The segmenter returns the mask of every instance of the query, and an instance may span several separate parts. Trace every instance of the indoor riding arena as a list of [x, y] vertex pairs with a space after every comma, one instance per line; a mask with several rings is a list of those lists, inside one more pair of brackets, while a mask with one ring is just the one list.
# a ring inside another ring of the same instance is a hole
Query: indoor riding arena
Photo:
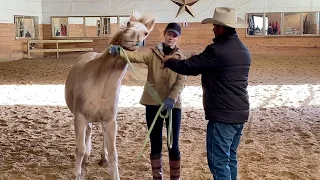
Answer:
[[[128, 22], [133, 11], [143, 13], [147, 12], [155, 17], [155, 26], [138, 51], [144, 51], [164, 41], [164, 30], [169, 22], [178, 22], [182, 28], [182, 34], [178, 44], [183, 54], [187, 57], [199, 54], [211, 43], [214, 36], [212, 24], [200, 24], [203, 19], [212, 17], [216, 7], [230, 7], [236, 9], [237, 15], [248, 23], [247, 29], [237, 29], [238, 36], [250, 51], [252, 60], [250, 69], [248, 90], [250, 103], [250, 115], [245, 125], [238, 150], [239, 180], [320, 180], [320, 12], [320, 1], [308, 0], [179, 0], [80, 0], [17, 0], [3, 1], [0, 12], [0, 180], [55, 180], [74, 179], [76, 140], [73, 116], [66, 104], [64, 87], [68, 73], [80, 55], [92, 52], [102, 52], [109, 47], [108, 41], [118, 32], [120, 26]], [[128, 69], [123, 78], [118, 102], [116, 148], [117, 148], [120, 179], [127, 180], [143, 180], [152, 179], [151, 167], [149, 158], [150, 148], [149, 140], [142, 157], [138, 159], [148, 132], [145, 117], [145, 107], [139, 103], [148, 71], [144, 64], [133, 63], [140, 77], [145, 77], [143, 81], [138, 80], [132, 70]], [[181, 180], [208, 180], [213, 179], [207, 163], [206, 136], [207, 125], [202, 102], [201, 76], [187, 76], [187, 82], [182, 94], [182, 117], [179, 143], [181, 154]], [[103, 139], [101, 123], [93, 123], [92, 132], [92, 149], [88, 164], [82, 165], [82, 178], [90, 180], [111, 179], [109, 165], [99, 166]], [[163, 171], [164, 179], [169, 179], [169, 169], [166, 128], [163, 128]], [[89, 86], [92, 91], [99, 87]]]

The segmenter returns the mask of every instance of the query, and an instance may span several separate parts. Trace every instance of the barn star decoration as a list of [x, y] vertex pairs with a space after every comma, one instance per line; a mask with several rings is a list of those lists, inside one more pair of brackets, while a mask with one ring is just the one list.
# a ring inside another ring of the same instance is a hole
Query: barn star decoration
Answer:
[[191, 6], [195, 4], [195, 3], [199, 1], [200, 0], [170, 0], [173, 2], [179, 6], [180, 6], [180, 7], [176, 16], [176, 18], [185, 11], [189, 13], [192, 17], [194, 17], [192, 8]]

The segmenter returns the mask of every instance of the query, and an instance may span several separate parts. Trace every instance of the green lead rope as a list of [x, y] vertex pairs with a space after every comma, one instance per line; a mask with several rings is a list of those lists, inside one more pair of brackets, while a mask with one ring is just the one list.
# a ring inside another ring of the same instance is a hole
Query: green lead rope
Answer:
[[[172, 110], [168, 111], [167, 110], [165, 115], [161, 114], [162, 110], [163, 112], [164, 103], [162, 102], [160, 97], [156, 90], [154, 88], [152, 84], [147, 81], [145, 84], [144, 88], [152, 97], [155, 101], [161, 105], [157, 112], [157, 113], [148, 131], [147, 135], [145, 139], [141, 150], [138, 157], [138, 161], [140, 159], [144, 151], [149, 138], [149, 137], [158, 117], [165, 119], [169, 117], [168, 134], [167, 144], [170, 149], [172, 148], [173, 139], [172, 130]], [[136, 79], [142, 82], [142, 80], [138, 78], [137, 72], [132, 65], [132, 64], [126, 53], [122, 47], [120, 46], [119, 46], [121, 51], [122, 51], [125, 56], [125, 59], [134, 73]]]

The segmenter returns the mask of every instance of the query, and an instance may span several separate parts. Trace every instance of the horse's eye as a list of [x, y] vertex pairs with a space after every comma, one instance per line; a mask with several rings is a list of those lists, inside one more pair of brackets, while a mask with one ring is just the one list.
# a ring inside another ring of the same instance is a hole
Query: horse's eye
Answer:
[[127, 26], [130, 26], [130, 22], [127, 22]]
[[149, 33], [145, 32], [145, 36], [149, 35], [147, 34]]

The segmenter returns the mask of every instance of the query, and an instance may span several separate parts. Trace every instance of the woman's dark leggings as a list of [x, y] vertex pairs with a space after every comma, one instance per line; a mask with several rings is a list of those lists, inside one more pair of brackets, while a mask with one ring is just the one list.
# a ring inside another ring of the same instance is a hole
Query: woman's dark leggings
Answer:
[[[170, 160], [179, 160], [180, 158], [179, 143], [179, 137], [181, 118], [181, 109], [177, 108], [173, 108], [172, 111], [172, 128], [173, 142], [172, 147], [170, 150], [168, 146], [169, 156]], [[151, 149], [151, 155], [161, 155], [162, 151], [162, 138], [163, 122], [163, 118], [159, 117], [158, 118], [154, 126], [150, 135]], [[147, 105], [146, 108], [146, 118], [148, 129], [149, 129], [157, 112], [160, 107], [161, 106], [157, 106]], [[170, 118], [166, 118], [166, 127], [168, 130], [169, 119]]]

